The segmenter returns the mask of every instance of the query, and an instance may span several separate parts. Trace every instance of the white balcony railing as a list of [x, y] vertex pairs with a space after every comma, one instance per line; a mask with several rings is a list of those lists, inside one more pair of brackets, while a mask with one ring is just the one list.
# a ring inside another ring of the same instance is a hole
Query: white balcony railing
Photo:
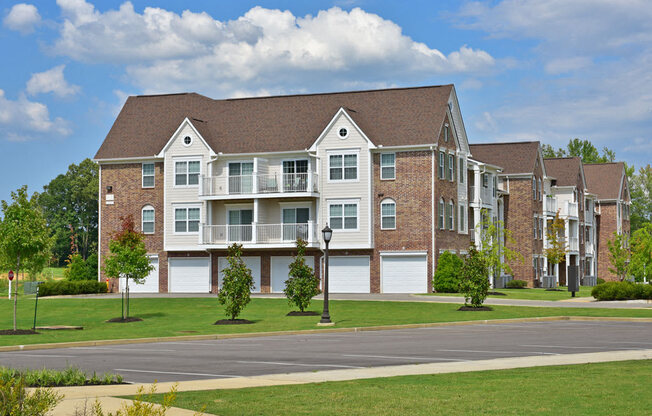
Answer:
[[493, 195], [491, 187], [486, 187], [482, 186], [470, 185], [469, 189], [470, 193], [469, 195], [469, 199], [474, 202], [480, 202], [475, 200], [476, 198], [476, 188], [479, 188], [480, 194], [479, 196], [483, 203], [488, 204], [493, 204]]
[[545, 204], [545, 211], [547, 214], [554, 215], [557, 213], [557, 202], [556, 198], [552, 197], [546, 197]]
[[279, 224], [259, 224], [237, 225], [202, 225], [201, 239], [200, 244], [210, 245], [219, 244], [241, 243], [270, 244], [292, 243], [299, 238], [303, 239], [309, 243], [318, 242], [318, 228], [315, 222], [307, 222], [309, 223]]
[[564, 209], [562, 210], [562, 214], [566, 216], [574, 217], [578, 217], [578, 204], [573, 202], [567, 202], [565, 205]]
[[202, 185], [200, 191], [200, 196], [244, 195], [260, 194], [281, 193], [288, 194], [306, 192], [314, 193], [318, 192], [318, 173], [309, 173], [256, 174], [232, 176], [222, 176], [202, 177]]
[[579, 238], [577, 237], [570, 237], [569, 240], [569, 250], [572, 251], [579, 251]]
[[594, 246], [592, 242], [585, 242], [585, 253], [588, 254], [593, 254], [594, 252]]

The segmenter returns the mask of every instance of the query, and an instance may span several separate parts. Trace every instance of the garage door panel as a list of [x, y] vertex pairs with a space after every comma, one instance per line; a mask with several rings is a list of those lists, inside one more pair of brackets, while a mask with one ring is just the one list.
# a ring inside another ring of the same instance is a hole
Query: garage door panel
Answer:
[[202, 257], [200, 258], [170, 258], [168, 262], [169, 264], [169, 291], [175, 293], [210, 293], [210, 257]]
[[[295, 260], [290, 256], [271, 256], [271, 293], [282, 293], [285, 287], [285, 282], [289, 277], [289, 265]], [[304, 258], [306, 264], [314, 269], [314, 256], [305, 256]]]
[[368, 256], [334, 256], [329, 258], [329, 293], [370, 293], [370, 260]]
[[[253, 256], [243, 256], [242, 259], [246, 265], [251, 271], [254, 282], [254, 289], [251, 291], [255, 293], [260, 293], [261, 289], [261, 258]], [[221, 288], [222, 286], [224, 276], [223, 276], [222, 272], [228, 265], [228, 261], [227, 257], [220, 257], [218, 261], [218, 274], [219, 287]]]
[[[151, 258], [150, 263], [155, 267], [143, 281], [142, 283], [137, 283], [132, 280], [129, 281], [129, 289], [130, 293], [159, 293], [159, 277], [158, 258]], [[120, 292], [124, 291], [126, 287], [126, 278], [120, 278]]]
[[382, 293], [426, 293], [428, 280], [427, 271], [427, 257], [424, 255], [416, 255], [414, 256], [383, 256], [381, 261], [382, 265], [381, 267]]

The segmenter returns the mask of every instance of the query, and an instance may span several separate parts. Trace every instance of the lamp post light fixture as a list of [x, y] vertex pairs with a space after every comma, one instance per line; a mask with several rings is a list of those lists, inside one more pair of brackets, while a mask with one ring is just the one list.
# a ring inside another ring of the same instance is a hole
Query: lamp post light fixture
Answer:
[[323, 300], [323, 313], [319, 324], [332, 324], [329, 313], [329, 293], [328, 289], [329, 259], [328, 249], [329, 243], [332, 237], [332, 231], [329, 227], [327, 223], [322, 231], [323, 237], [325, 243], [324, 258], [324, 268], [323, 291], [324, 295]]

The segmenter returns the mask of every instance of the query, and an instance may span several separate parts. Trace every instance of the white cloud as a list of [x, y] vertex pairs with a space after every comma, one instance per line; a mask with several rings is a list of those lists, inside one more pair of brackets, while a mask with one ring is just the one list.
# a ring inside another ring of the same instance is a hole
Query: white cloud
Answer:
[[44, 137], [53, 135], [62, 136], [70, 135], [71, 130], [67, 122], [58, 116], [53, 121], [50, 117], [48, 107], [42, 103], [28, 100], [23, 94], [16, 100], [6, 99], [4, 91], [0, 88], [0, 138], [5, 138], [14, 141], [23, 141], [39, 137]]
[[33, 32], [35, 27], [41, 22], [41, 17], [37, 9], [34, 5], [22, 3], [20, 3], [13, 6], [8, 14], [3, 20], [3, 24], [8, 28], [12, 30], [18, 31], [23, 34], [27, 34]]
[[336, 7], [320, 11], [317, 15], [295, 16], [291, 12], [254, 7], [236, 20], [218, 21], [206, 13], [195, 13], [187, 10], [180, 14], [149, 6], [139, 14], [129, 2], [123, 3], [118, 10], [100, 12], [84, 0], [57, 0], [65, 20], [61, 27], [60, 36], [53, 45], [54, 52], [84, 62], [124, 63], [129, 80], [146, 92], [166, 92], [184, 90], [195, 90], [218, 96], [230, 95], [243, 91], [296, 91], [303, 88], [341, 88], [343, 84], [352, 82], [381, 83], [407, 82], [439, 75], [466, 73], [481, 75], [491, 70], [497, 63], [488, 52], [465, 46], [447, 54], [404, 35], [399, 25], [356, 7], [349, 12]]
[[65, 65], [59, 65], [49, 70], [39, 73], [32, 74], [32, 76], [27, 83], [26, 89], [29, 95], [35, 95], [41, 93], [53, 93], [60, 97], [64, 97], [78, 93], [80, 89], [78, 85], [69, 84], [65, 79], [63, 72]]

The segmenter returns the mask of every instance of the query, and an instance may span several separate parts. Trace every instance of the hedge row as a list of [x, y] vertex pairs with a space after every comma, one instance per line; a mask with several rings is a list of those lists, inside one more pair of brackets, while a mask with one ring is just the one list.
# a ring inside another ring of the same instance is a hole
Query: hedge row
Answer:
[[63, 280], [53, 281], [43, 283], [39, 287], [39, 296], [73, 295], [82, 294], [87, 294], [106, 293], [108, 288], [106, 282], [102, 282], [86, 280], [77, 281]]
[[652, 285], [648, 284], [633, 283], [625, 281], [623, 282], [608, 282], [599, 284], [592, 289], [591, 295], [599, 301], [624, 300], [641, 299], [652, 299]]

